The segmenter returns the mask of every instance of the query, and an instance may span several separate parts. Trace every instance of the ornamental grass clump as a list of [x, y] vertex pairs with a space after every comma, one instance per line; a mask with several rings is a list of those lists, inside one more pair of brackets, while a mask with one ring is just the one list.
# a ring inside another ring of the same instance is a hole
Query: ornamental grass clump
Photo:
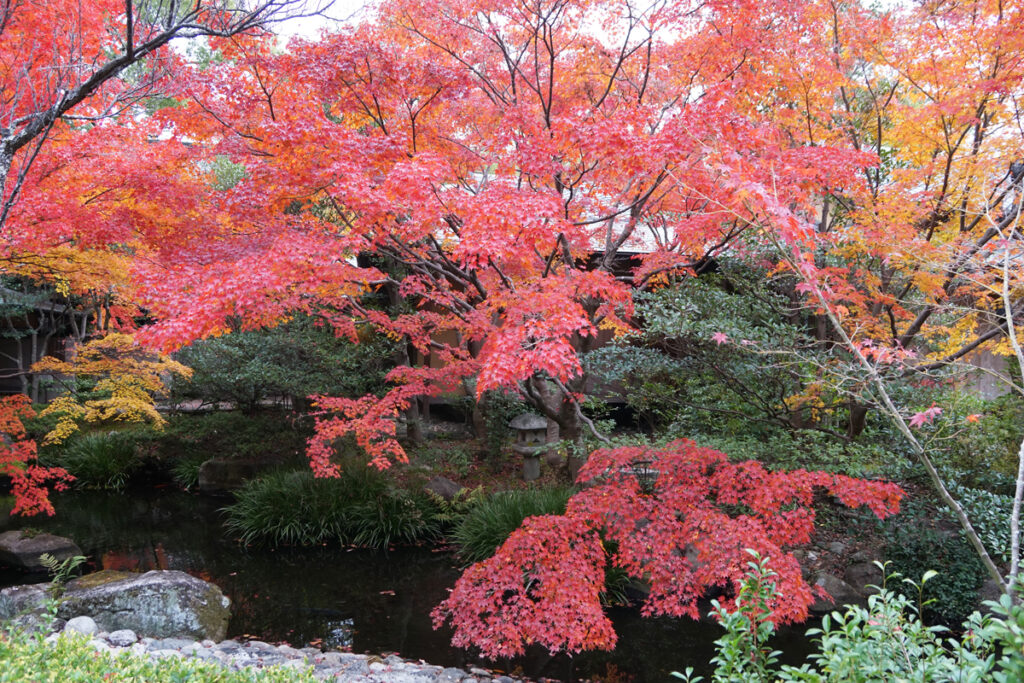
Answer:
[[236, 493], [236, 502], [223, 509], [227, 515], [226, 528], [243, 543], [277, 546], [312, 546], [327, 543], [351, 544], [365, 547], [384, 548], [395, 543], [411, 544], [435, 536], [439, 527], [432, 517], [433, 508], [428, 497], [397, 489], [390, 484], [385, 474], [363, 464], [355, 464], [344, 470], [338, 478], [317, 478], [309, 471], [277, 471], [250, 482]]
[[562, 487], [550, 489], [532, 489], [501, 491], [494, 493], [471, 508], [455, 529], [453, 538], [461, 558], [470, 562], [477, 562], [492, 556], [498, 547], [508, 538], [511, 533], [520, 527], [524, 519], [533, 516], [564, 513], [573, 490]]

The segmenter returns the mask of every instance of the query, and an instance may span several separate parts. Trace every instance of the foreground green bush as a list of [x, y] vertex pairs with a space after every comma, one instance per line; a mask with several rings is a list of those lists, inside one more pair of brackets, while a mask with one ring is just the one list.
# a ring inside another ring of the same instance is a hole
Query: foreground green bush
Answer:
[[309, 470], [275, 472], [249, 483], [236, 493], [236, 502], [225, 508], [228, 518], [226, 526], [245, 543], [310, 546], [326, 543], [337, 543], [380, 548], [396, 543], [410, 544], [436, 536], [439, 526], [433, 517], [434, 508], [428, 496], [394, 488], [385, 474], [363, 464], [355, 464], [345, 468], [340, 478], [315, 478]]
[[568, 488], [530, 489], [496, 492], [473, 507], [463, 518], [455, 530], [452, 539], [458, 547], [460, 556], [471, 563], [483, 560], [491, 556], [513, 531], [520, 527], [525, 517], [564, 513], [572, 490]]
[[63, 635], [53, 643], [45, 643], [41, 637], [28, 635], [18, 631], [6, 632], [0, 631], [0, 683], [63, 683], [67, 681], [103, 681], [141, 683], [178, 683], [185, 681], [200, 683], [313, 683], [311, 672], [282, 667], [233, 671], [219, 665], [195, 659], [183, 659], [169, 658], [153, 660], [123, 652], [116, 655], [92, 649], [86, 636]]
[[[1024, 607], [1006, 594], [997, 602], [986, 603], [993, 613], [983, 616], [975, 611], [963, 625], [963, 637], [950, 638], [948, 628], [924, 625], [916, 601], [886, 588], [869, 597], [867, 608], [852, 605], [823, 618], [821, 628], [808, 630], [808, 635], [816, 637], [819, 648], [802, 667], [784, 666], [775, 671], [779, 653], [766, 646], [774, 631], [769, 608], [777, 591], [769, 559], [755, 558], [738, 596], [736, 610], [727, 610], [714, 600], [714, 613], [727, 632], [716, 643], [712, 683], [732, 683], [736, 681], [838, 683], [887, 683], [891, 681], [945, 681], [963, 683], [1015, 683], [1024, 680]], [[673, 675], [693, 683], [703, 679], [689, 671]], [[909, 582], [919, 594], [935, 572], [927, 572], [920, 585]], [[899, 575], [891, 575], [890, 580], [899, 582]]]
[[[928, 582], [923, 596], [930, 602], [924, 608], [925, 616], [931, 620], [939, 620], [948, 625], [959, 624], [976, 608], [978, 593], [986, 577], [985, 569], [967, 540], [960, 533], [948, 530], [956, 524], [950, 513], [920, 500], [910, 500], [899, 513], [881, 524], [886, 544], [885, 557], [889, 564], [889, 570], [902, 576], [923, 576], [929, 569], [941, 568], [942, 572]], [[896, 582], [892, 589], [913, 599], [917, 590], [902, 582]]]

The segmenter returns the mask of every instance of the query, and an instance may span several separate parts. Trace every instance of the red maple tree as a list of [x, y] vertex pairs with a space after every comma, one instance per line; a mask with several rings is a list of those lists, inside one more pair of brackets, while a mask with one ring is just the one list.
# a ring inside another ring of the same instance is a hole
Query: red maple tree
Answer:
[[[607, 567], [614, 566], [650, 588], [642, 609], [644, 615], [699, 616], [697, 600], [714, 588], [739, 589], [751, 549], [767, 559], [777, 578], [779, 591], [770, 611], [777, 624], [804, 620], [815, 597], [790, 549], [810, 541], [815, 518], [812, 502], [816, 488], [826, 490], [848, 507], [867, 506], [879, 519], [898, 512], [902, 489], [891, 483], [862, 480], [825, 472], [769, 471], [754, 461], [733, 463], [722, 453], [682, 439], [661, 448], [624, 447], [593, 452], [579, 475], [585, 488], [570, 499], [565, 515], [528, 518], [490, 558], [467, 568], [446, 600], [433, 613], [435, 627], [451, 621], [456, 646], [478, 648], [488, 657], [520, 655], [533, 642], [555, 652], [613, 648], [616, 636], [600, 602]], [[634, 474], [635, 464], [642, 461], [658, 473], [654, 490], [645, 494]]]
[[11, 514], [28, 516], [40, 513], [53, 514], [54, 510], [47, 493], [49, 487], [62, 491], [73, 478], [64, 468], [40, 466], [37, 461], [37, 445], [34, 440], [26, 438], [26, 431], [22, 420], [35, 416], [28, 397], [23, 395], [14, 395], [0, 398], [0, 433], [3, 437], [0, 443], [0, 476], [9, 477], [15, 502]]

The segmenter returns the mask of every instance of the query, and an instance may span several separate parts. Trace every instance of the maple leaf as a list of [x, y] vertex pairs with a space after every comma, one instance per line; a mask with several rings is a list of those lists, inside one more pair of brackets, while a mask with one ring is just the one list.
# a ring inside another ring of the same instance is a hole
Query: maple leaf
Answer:
[[723, 332], [719, 331], [711, 335], [711, 339], [718, 345], [729, 342], [729, 337]]
[[909, 423], [910, 427], [919, 427], [925, 424], [929, 424], [943, 412], [942, 409], [933, 403], [931, 407], [923, 411], [916, 413], [910, 418]]

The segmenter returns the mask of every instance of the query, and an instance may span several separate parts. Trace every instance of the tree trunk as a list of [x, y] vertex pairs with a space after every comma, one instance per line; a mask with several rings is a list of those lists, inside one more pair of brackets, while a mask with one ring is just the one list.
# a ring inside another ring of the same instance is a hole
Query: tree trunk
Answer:
[[847, 434], [849, 438], [854, 439], [862, 433], [866, 425], [866, 420], [868, 413], [868, 407], [860, 404], [852, 400], [849, 404], [849, 418]]

